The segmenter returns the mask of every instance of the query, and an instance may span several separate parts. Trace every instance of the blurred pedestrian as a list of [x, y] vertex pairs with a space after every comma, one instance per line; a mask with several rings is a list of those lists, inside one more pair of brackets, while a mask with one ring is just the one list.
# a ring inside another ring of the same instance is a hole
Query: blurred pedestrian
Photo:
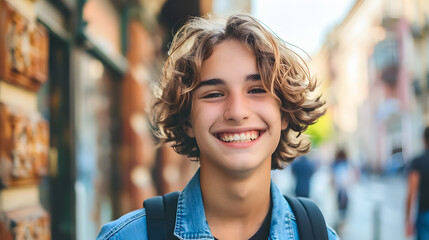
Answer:
[[336, 226], [336, 230], [340, 232], [345, 221], [349, 202], [348, 189], [353, 181], [355, 176], [354, 171], [351, 165], [348, 160], [345, 150], [340, 149], [336, 154], [334, 162], [332, 166], [332, 176], [333, 184], [335, 189], [337, 200], [337, 205], [339, 213], [339, 217]]
[[[415, 235], [417, 240], [429, 240], [429, 126], [424, 129], [424, 144], [425, 148], [424, 152], [412, 161], [409, 166], [408, 183], [408, 189], [406, 207], [406, 234], [408, 238]], [[417, 212], [417, 218], [413, 218], [411, 214], [415, 205], [418, 205]]]
[[293, 175], [294, 175], [296, 184], [295, 187], [295, 195], [298, 197], [309, 197], [310, 187], [311, 178], [314, 173], [316, 169], [316, 167], [315, 163], [310, 160], [307, 156], [303, 155], [292, 162], [291, 166]]

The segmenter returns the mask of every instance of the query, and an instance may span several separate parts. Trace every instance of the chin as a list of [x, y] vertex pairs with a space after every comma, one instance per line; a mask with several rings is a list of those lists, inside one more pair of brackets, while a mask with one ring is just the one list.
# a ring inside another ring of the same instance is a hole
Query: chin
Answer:
[[240, 159], [234, 158], [236, 159], [231, 159], [231, 162], [227, 163], [228, 167], [226, 167], [232, 171], [241, 172], [250, 172], [262, 167], [263, 167], [263, 165], [264, 161], [260, 161], [254, 160], [248, 158]]

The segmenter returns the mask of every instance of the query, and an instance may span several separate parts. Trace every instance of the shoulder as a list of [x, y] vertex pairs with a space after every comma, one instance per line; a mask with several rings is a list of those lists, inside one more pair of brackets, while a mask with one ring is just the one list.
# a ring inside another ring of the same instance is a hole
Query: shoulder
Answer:
[[328, 226], [327, 225], [328, 231], [328, 239], [331, 240], [340, 240], [340, 238], [336, 232], [335, 231], [335, 230]]
[[340, 239], [336, 232], [331, 227], [327, 226], [328, 235], [328, 239], [331, 240], [340, 240]]
[[429, 156], [426, 152], [422, 154], [421, 154], [411, 161], [409, 167], [410, 171], [414, 170], [418, 170], [420, 169], [422, 164], [423, 164], [428, 160], [427, 162], [429, 162]]
[[325, 226], [326, 230], [327, 236], [329, 240], [335, 240], [339, 239], [339, 238], [335, 231], [327, 225], [325, 220], [323, 214], [320, 209], [314, 201], [308, 198], [297, 198], [284, 196], [293, 213], [292, 219], [294, 231], [299, 235], [303, 234], [304, 236], [309, 230], [316, 234], [323, 234]]
[[147, 239], [146, 217], [146, 213], [145, 209], [140, 209], [133, 211], [124, 215], [118, 219], [109, 223], [105, 224], [102, 228], [98, 236], [97, 235], [97, 240], [106, 240], [129, 239]]

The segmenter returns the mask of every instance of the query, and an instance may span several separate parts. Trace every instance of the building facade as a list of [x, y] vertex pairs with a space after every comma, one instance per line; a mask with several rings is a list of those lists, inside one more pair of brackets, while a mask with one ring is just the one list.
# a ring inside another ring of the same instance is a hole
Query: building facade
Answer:
[[212, 12], [219, 14], [227, 10], [250, 11], [250, 1], [175, 0], [0, 0], [0, 240], [41, 239], [95, 239], [102, 225], [134, 209], [141, 208], [144, 199], [160, 194], [182, 189], [198, 167], [198, 163], [192, 162], [176, 153], [167, 144], [157, 148], [157, 142], [152, 133], [148, 111], [152, 97], [152, 85], [159, 79], [168, 44], [173, 34], [187, 17], [204, 15]]
[[388, 172], [402, 165], [422, 149], [421, 133], [424, 126], [428, 124], [428, 102], [427, 95], [429, 90], [427, 87], [429, 67], [427, 62], [429, 58], [428, 45], [428, 33], [429, 3], [425, 1], [390, 1], [380, 0], [374, 1], [358, 0], [347, 16], [328, 36], [318, 56], [321, 60], [319, 68], [326, 68], [323, 81], [327, 81], [327, 90], [329, 109], [332, 116], [335, 133], [334, 146], [347, 149], [356, 163], [369, 168], [377, 172]]

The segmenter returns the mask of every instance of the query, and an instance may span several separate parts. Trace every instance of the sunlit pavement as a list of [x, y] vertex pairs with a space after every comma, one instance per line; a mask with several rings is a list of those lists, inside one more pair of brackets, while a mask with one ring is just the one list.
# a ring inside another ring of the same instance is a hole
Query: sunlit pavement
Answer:
[[[406, 190], [406, 179], [400, 175], [383, 177], [375, 176], [366, 176], [362, 175], [349, 189], [349, 208], [345, 223], [341, 229], [337, 229], [338, 234], [342, 240], [405, 240], [404, 225]], [[317, 171], [313, 177], [311, 183], [311, 191], [310, 196], [318, 205], [321, 209], [329, 226], [335, 227], [338, 217], [336, 205], [336, 195], [332, 187], [331, 180], [330, 169], [327, 165]], [[281, 171], [274, 171], [273, 175], [273, 179], [284, 194], [293, 194], [294, 182], [290, 169], [286, 169]]]
[[[405, 201], [406, 197], [406, 181], [404, 177], [400, 176], [379, 177], [371, 176], [369, 177], [363, 177], [350, 188], [349, 195], [349, 208], [346, 221], [341, 229], [337, 229], [338, 233], [342, 240], [406, 240], [404, 230]], [[337, 219], [337, 214], [335, 210], [335, 195], [329, 183], [329, 168], [324, 168], [315, 174], [312, 181], [313, 184], [312, 197], [319, 205], [324, 213], [327, 221], [330, 226], [334, 227]]]

